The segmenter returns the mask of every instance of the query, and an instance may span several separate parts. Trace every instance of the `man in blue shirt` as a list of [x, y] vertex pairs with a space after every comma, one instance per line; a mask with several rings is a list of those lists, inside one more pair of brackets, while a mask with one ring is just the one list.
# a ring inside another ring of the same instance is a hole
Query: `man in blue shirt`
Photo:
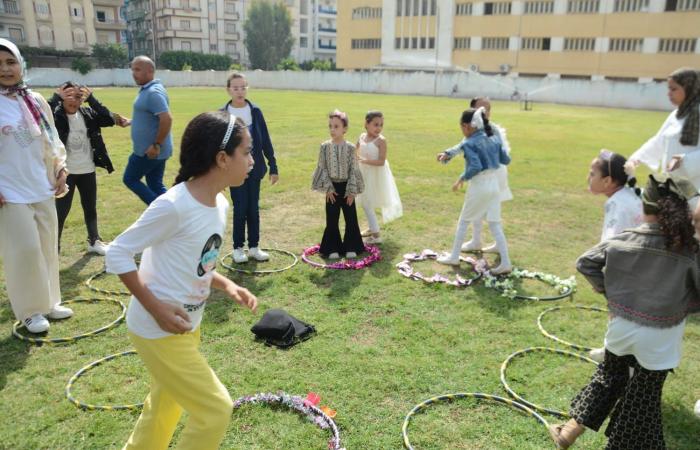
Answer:
[[[163, 179], [166, 161], [172, 155], [173, 145], [171, 133], [172, 123], [172, 117], [169, 110], [169, 101], [167, 93], [160, 80], [154, 79], [155, 71], [155, 65], [151, 59], [145, 56], [137, 56], [131, 63], [132, 76], [140, 89], [134, 102], [132, 119], [118, 118], [120, 126], [131, 126], [131, 135], [133, 146], [133, 152], [130, 156], [123, 175], [123, 183], [141, 198], [146, 204], [150, 204], [153, 200], [166, 191]], [[145, 176], [146, 180], [145, 184], [140, 180]]]

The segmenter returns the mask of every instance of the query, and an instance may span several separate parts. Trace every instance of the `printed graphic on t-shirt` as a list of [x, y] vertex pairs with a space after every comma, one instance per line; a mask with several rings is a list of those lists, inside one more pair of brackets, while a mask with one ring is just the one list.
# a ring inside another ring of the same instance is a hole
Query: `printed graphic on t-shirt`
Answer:
[[18, 145], [23, 148], [29, 147], [32, 143], [34, 139], [31, 134], [28, 128], [24, 125], [18, 125], [16, 128], [10, 125], [7, 125], [2, 127], [1, 131], [4, 136], [12, 135]]
[[222, 245], [222, 237], [217, 234], [213, 234], [207, 241], [205, 245], [200, 258], [200, 262], [197, 268], [197, 272], [198, 276], [202, 276], [209, 272], [213, 271], [215, 269], [221, 245]]

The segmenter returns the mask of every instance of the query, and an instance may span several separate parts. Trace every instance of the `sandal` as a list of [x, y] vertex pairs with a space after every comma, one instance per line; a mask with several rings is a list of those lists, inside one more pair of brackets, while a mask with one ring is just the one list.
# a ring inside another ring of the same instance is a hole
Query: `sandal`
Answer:
[[567, 449], [574, 444], [575, 440], [585, 431], [585, 427], [577, 423], [575, 420], [571, 419], [566, 424], [552, 425], [548, 427], [549, 434], [559, 449]]

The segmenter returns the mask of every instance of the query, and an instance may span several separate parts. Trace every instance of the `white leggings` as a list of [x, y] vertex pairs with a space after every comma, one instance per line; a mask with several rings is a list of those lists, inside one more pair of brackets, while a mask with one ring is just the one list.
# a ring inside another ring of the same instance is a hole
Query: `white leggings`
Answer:
[[369, 224], [369, 228], [370, 232], [375, 233], [379, 233], [380, 229], [377, 217], [374, 208], [364, 204], [363, 203], [362, 207], [367, 218]]

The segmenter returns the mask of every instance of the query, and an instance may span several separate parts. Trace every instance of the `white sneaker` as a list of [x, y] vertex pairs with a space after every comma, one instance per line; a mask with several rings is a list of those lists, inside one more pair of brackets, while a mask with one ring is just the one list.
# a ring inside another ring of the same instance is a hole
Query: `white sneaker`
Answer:
[[480, 243], [475, 243], [471, 240], [467, 242], [463, 244], [462, 243], [461, 250], [463, 252], [469, 252], [482, 251], [482, 248]]
[[233, 259], [235, 263], [243, 263], [248, 262], [248, 257], [245, 253], [243, 248], [237, 248], [239, 249], [234, 249], [233, 254]]
[[347, 252], [346, 254], [346, 258], [348, 259], [355, 258], [357, 257], [357, 253], [353, 252]]
[[455, 259], [452, 259], [450, 255], [444, 255], [442, 256], [437, 258], [437, 262], [444, 265], [459, 266], [460, 262], [459, 258]]
[[482, 248], [481, 251], [484, 253], [498, 253], [497, 245], [494, 243]]
[[269, 254], [265, 252], [258, 247], [252, 247], [254, 248], [249, 248], [248, 252], [248, 256], [253, 258], [258, 261], [268, 261], [269, 259]]
[[384, 241], [383, 240], [380, 236], [371, 236], [367, 238], [366, 237], [365, 242], [367, 244], [380, 244]]
[[700, 418], [700, 400], [698, 400], [695, 405], [694, 410], [695, 415]]
[[32, 333], [41, 333], [45, 332], [49, 329], [50, 325], [47, 319], [41, 314], [35, 314], [30, 317], [25, 319], [24, 324], [28, 331]]
[[601, 364], [604, 360], [605, 352], [605, 348], [596, 348], [589, 351], [588, 356], [591, 359]]
[[92, 244], [88, 243], [87, 252], [90, 253], [94, 253], [103, 256], [106, 254], [106, 250], [108, 245], [99, 240], [94, 240], [96, 241]]
[[490, 274], [494, 276], [504, 275], [508, 274], [512, 272], [512, 267], [511, 265], [503, 266], [505, 265], [500, 265], [495, 268], [491, 269], [490, 270]]
[[65, 319], [72, 317], [74, 313], [72, 309], [58, 304], [54, 306], [52, 310], [46, 315], [48, 319], [56, 320]]
[[338, 252], [334, 252], [329, 255], [328, 254], [328, 259], [335, 260], [340, 259], [340, 256]]

